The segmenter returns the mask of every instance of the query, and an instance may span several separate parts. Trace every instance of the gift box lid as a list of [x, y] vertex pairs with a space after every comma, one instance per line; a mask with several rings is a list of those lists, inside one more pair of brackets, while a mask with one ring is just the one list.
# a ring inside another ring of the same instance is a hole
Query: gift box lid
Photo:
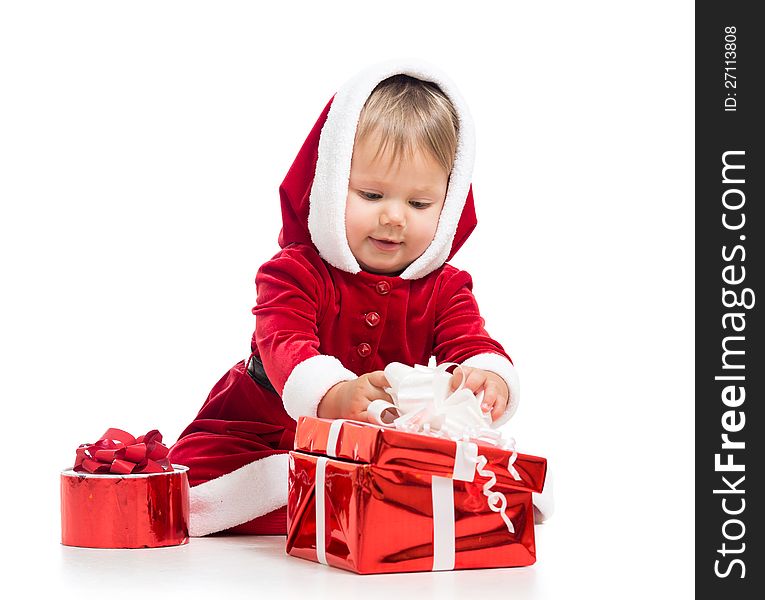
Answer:
[[[361, 463], [371, 463], [380, 468], [403, 469], [422, 471], [441, 476], [458, 478], [457, 471], [465, 468], [458, 442], [445, 438], [416, 433], [411, 433], [358, 421], [325, 419], [303, 416], [298, 419], [294, 450]], [[473, 440], [477, 443], [477, 454], [485, 457], [487, 461], [486, 467], [496, 475], [498, 483], [516, 489], [540, 493], [544, 484], [547, 463], [545, 458], [518, 453], [511, 466], [513, 452], [484, 442]], [[516, 479], [513, 470], [519, 475], [521, 479]]]

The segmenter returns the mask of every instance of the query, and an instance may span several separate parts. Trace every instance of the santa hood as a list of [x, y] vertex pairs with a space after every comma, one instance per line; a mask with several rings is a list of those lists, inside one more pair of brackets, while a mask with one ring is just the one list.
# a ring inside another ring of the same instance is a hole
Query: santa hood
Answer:
[[379, 82], [394, 75], [403, 74], [436, 84], [453, 104], [459, 118], [459, 129], [456, 156], [449, 179], [447, 194], [434, 238], [426, 251], [400, 274], [402, 279], [415, 279], [423, 277], [440, 267], [456, 253], [476, 226], [471, 180], [475, 148], [473, 123], [464, 101], [451, 80], [435, 67], [418, 60], [405, 59], [384, 62], [363, 70], [343, 85], [329, 102], [313, 127], [280, 187], [283, 227], [279, 237], [281, 248], [293, 242], [312, 244], [325, 261], [337, 268], [350, 273], [359, 273], [361, 268], [348, 246], [345, 229], [345, 211], [354, 141], [360, 113], [367, 99]]

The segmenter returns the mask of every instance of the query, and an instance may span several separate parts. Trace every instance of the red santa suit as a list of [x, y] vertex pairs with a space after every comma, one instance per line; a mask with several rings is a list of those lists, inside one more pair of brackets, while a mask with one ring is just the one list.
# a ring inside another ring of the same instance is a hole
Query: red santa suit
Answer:
[[[336, 93], [313, 127], [280, 187], [283, 227], [279, 237], [280, 251], [259, 269], [257, 276], [256, 326], [249, 359], [239, 362], [215, 385], [194, 421], [185, 429], [170, 451], [171, 462], [188, 465], [191, 489], [191, 535], [198, 536], [220, 531], [285, 534], [288, 454], [293, 445], [297, 417], [315, 414], [323, 395], [337, 383], [379, 369], [396, 360], [409, 365], [449, 361], [492, 371], [504, 378], [511, 393], [506, 412], [492, 425], [499, 426], [518, 408], [519, 390], [515, 369], [501, 345], [487, 334], [472, 291], [471, 275], [445, 263], [461, 247], [476, 225], [471, 183], [474, 150], [473, 123], [461, 97], [449, 79], [432, 66], [413, 61], [379, 63], [357, 75]], [[436, 83], [455, 105], [459, 119], [458, 147], [435, 237], [425, 252], [396, 277], [363, 272], [347, 244], [344, 216], [355, 131], [361, 109], [372, 90], [382, 80], [399, 73]]]

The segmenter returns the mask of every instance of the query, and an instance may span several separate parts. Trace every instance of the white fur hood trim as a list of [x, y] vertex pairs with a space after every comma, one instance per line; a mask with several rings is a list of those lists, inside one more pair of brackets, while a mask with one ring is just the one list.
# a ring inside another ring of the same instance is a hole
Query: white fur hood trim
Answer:
[[322, 258], [335, 267], [349, 273], [358, 273], [361, 269], [348, 245], [345, 229], [345, 212], [354, 140], [361, 110], [372, 91], [380, 81], [397, 74], [404, 74], [437, 84], [454, 105], [459, 119], [459, 132], [456, 156], [449, 181], [447, 194], [434, 239], [424, 253], [399, 276], [403, 279], [417, 279], [425, 276], [441, 266], [448, 258], [460, 218], [470, 187], [475, 151], [474, 126], [465, 102], [450, 79], [435, 67], [419, 60], [403, 59], [384, 62], [365, 69], [346, 83], [335, 95], [320, 136], [317, 164], [310, 196], [308, 227], [313, 242]]

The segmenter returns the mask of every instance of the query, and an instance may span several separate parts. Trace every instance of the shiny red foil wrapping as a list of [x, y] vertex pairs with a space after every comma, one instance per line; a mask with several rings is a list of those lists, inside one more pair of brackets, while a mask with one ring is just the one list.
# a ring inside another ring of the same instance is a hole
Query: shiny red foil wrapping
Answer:
[[[361, 463], [370, 463], [382, 468], [422, 471], [441, 476], [450, 477], [453, 473], [456, 444], [451, 440], [419, 434], [414, 434], [354, 421], [344, 421], [338, 436], [335, 457]], [[547, 462], [545, 458], [518, 453], [514, 466], [522, 480], [517, 482], [507, 469], [511, 452], [486, 444], [479, 444], [479, 453], [486, 457], [488, 469], [495, 473], [499, 484], [528, 491], [541, 492], [546, 474]], [[312, 454], [327, 455], [327, 443], [332, 420], [309, 417], [299, 417], [295, 440], [295, 449]]]
[[[452, 476], [455, 450], [454, 442], [416, 434], [404, 433], [346, 421], [338, 437], [337, 458], [329, 458], [326, 465], [324, 494], [325, 512], [325, 549], [327, 564], [362, 574], [425, 571], [434, 569], [433, 476], [448, 477]], [[541, 491], [546, 471], [546, 459], [520, 454], [514, 465], [523, 479], [517, 482], [506, 470], [510, 452], [480, 444], [478, 452], [488, 459], [488, 468], [497, 474], [497, 482], [492, 489], [503, 493], [507, 501], [506, 513], [516, 530], [510, 534], [500, 515], [489, 508], [482, 488], [487, 479], [476, 474], [473, 482], [454, 481], [454, 569], [525, 566], [536, 561], [532, 491]], [[316, 542], [316, 464], [326, 445], [330, 421], [305, 417], [298, 421], [296, 451], [290, 452], [287, 552], [296, 557], [318, 561]]]
[[67, 470], [60, 472], [62, 541], [63, 545], [97, 548], [151, 548], [184, 544], [188, 542], [189, 497], [188, 468], [181, 465], [172, 465], [174, 470], [160, 473], [122, 475], [108, 474], [91, 474]]

